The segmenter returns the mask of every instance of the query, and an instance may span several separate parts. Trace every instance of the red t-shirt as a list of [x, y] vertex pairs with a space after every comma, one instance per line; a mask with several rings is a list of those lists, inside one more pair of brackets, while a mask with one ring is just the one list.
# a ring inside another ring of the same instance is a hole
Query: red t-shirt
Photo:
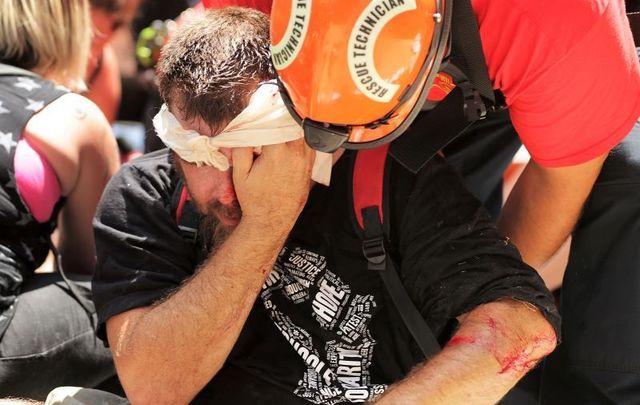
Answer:
[[272, 0], [203, 0], [202, 3], [205, 8], [220, 8], [230, 6], [237, 6], [257, 9], [267, 14], [270, 14], [272, 4]]
[[549, 167], [566, 166], [585, 162], [607, 152], [627, 135], [640, 115], [640, 67], [622, 0], [473, 0], [472, 4], [478, 20], [483, 48], [494, 87], [501, 90], [505, 96], [514, 126], [536, 163]]

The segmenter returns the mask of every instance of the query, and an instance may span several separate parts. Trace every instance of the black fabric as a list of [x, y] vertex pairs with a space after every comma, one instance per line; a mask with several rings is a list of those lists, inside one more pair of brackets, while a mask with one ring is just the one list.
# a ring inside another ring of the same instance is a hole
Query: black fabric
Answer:
[[[310, 402], [332, 404], [355, 398], [367, 399], [381, 393], [388, 384], [401, 378], [422, 358], [394, 306], [389, 304], [380, 279], [370, 276], [361, 249], [361, 239], [351, 224], [352, 207], [345, 203], [350, 194], [349, 155], [347, 151], [334, 167], [330, 188], [315, 185], [306, 205], [261, 292], [235, 346], [227, 360], [227, 367], [240, 370], [224, 384], [217, 384], [216, 379], [200, 394], [235, 398], [233, 394], [252, 386], [274, 387], [264, 395], [278, 395], [278, 403], [291, 403], [301, 397]], [[483, 303], [506, 297], [533, 303], [558, 329], [559, 320], [551, 297], [534, 270], [522, 263], [515, 248], [498, 235], [479, 202], [465, 191], [458, 176], [438, 158], [430, 162], [416, 179], [394, 161], [390, 169], [391, 184], [411, 187], [397, 192], [406, 202], [406, 212], [392, 214], [401, 231], [391, 230], [398, 237], [398, 246], [389, 250], [398, 257], [400, 275], [406, 289], [441, 342], [446, 341], [456, 326], [456, 317]], [[102, 336], [106, 319], [127, 310], [151, 304], [170, 293], [194, 272], [197, 262], [195, 248], [183, 239], [172, 217], [170, 203], [178, 177], [170, 165], [168, 151], [161, 151], [125, 165], [109, 184], [97, 213], [95, 222], [98, 262], [93, 288]], [[255, 403], [255, 398], [242, 399], [244, 391], [234, 403]]]
[[401, 136], [391, 143], [390, 152], [394, 158], [412, 172], [416, 173], [440, 150], [452, 141], [472, 124], [466, 118], [462, 107], [464, 103], [463, 90], [458, 86], [430, 112], [420, 112], [412, 124]]
[[637, 346], [640, 340], [640, 246], [640, 123], [637, 123], [632, 132], [609, 155], [597, 180], [573, 234], [570, 256], [563, 282], [561, 305], [563, 320], [562, 330], [564, 342], [546, 361], [542, 385], [542, 404], [582, 404], [589, 403], [634, 404], [639, 402], [640, 382], [640, 351]]
[[437, 354], [442, 348], [433, 333], [418, 310], [410, 299], [399, 277], [394, 261], [386, 259], [386, 269], [380, 273], [383, 282], [390, 300], [395, 306], [405, 325], [413, 338], [414, 343], [419, 347], [424, 359], [429, 359]]
[[[542, 384], [532, 384], [534, 391], [526, 392], [528, 400], [545, 404], [637, 404], [640, 390], [640, 328], [637, 321], [640, 317], [640, 271], [640, 250], [637, 245], [640, 238], [640, 123], [633, 130], [621, 144], [614, 148], [606, 160], [573, 234], [570, 257], [563, 282], [561, 307], [563, 343], [544, 361]], [[484, 202], [490, 205], [497, 218], [500, 205], [492, 202], [495, 195], [499, 194], [502, 186], [502, 174], [519, 146], [517, 135], [511, 125], [507, 111], [489, 113], [488, 119], [479, 122], [445, 150], [447, 161], [460, 170], [469, 189]], [[522, 404], [521, 391], [507, 394], [506, 404]], [[541, 395], [534, 389], [541, 385]]]
[[[423, 355], [424, 360], [430, 358], [439, 352], [441, 348], [433, 333], [416, 307], [409, 297], [399, 277], [393, 257], [387, 254], [384, 248], [385, 240], [389, 240], [388, 244], [392, 243], [390, 239], [390, 226], [383, 226], [380, 215], [380, 210], [384, 204], [381, 199], [377, 205], [362, 208], [363, 232], [363, 252], [367, 260], [367, 270], [372, 271], [380, 276], [390, 301], [395, 306], [405, 325]], [[383, 181], [378, 176], [383, 173], [371, 174], [370, 172], [368, 181]], [[385, 175], [383, 193], [389, 186], [388, 180], [389, 176]], [[354, 182], [356, 177], [355, 171], [361, 170], [357, 164], [354, 168]], [[385, 214], [389, 218], [388, 207]], [[387, 196], [386, 200], [388, 205], [389, 198]]]
[[457, 170], [460, 174], [467, 189], [483, 203], [493, 218], [497, 219], [502, 207], [502, 194], [503, 174], [511, 162], [513, 157], [522, 144], [515, 130], [511, 124], [508, 110], [499, 110], [497, 111], [489, 111], [485, 119], [476, 122], [466, 130], [443, 150], [447, 162]]
[[636, 46], [640, 47], [640, 3], [636, 2], [636, 4], [631, 4], [631, 1], [627, 0], [626, 8], [627, 12], [627, 16], [629, 20], [630, 25]]
[[19, 195], [16, 184], [14, 165], [14, 158], [17, 144], [29, 119], [38, 111], [54, 100], [68, 92], [32, 73], [9, 67], [0, 67], [0, 339], [12, 319], [21, 284], [44, 261], [49, 249], [49, 237], [55, 226], [55, 218], [62, 203], [58, 204], [49, 222], [41, 224], [36, 221]]
[[[110, 352], [95, 335], [94, 326], [95, 313], [89, 314], [79, 305], [66, 283], [58, 273], [33, 274], [23, 284], [16, 308], [16, 313], [0, 343], [0, 398], [11, 397], [22, 397], [38, 400], [44, 400], [49, 392], [56, 387], [65, 385], [89, 387], [94, 387], [116, 374]], [[76, 286], [87, 300], [90, 296], [90, 283], [86, 277], [83, 281], [76, 279]]]
[[[94, 301], [98, 310], [99, 324], [114, 315], [132, 308], [149, 305], [177, 287], [181, 282], [192, 274], [197, 264], [193, 245], [183, 238], [173, 218], [171, 208], [171, 198], [178, 182], [178, 175], [171, 166], [169, 153], [164, 149], [145, 156], [123, 166], [106, 187], [94, 221], [97, 255], [96, 271], [92, 285]], [[97, 333], [104, 335], [101, 327]]]
[[[216, 378], [211, 381], [206, 390], [202, 391], [190, 404], [195, 405], [228, 404], [261, 404], [304, 405], [309, 403], [303, 399], [292, 396], [285, 388], [281, 387], [275, 386], [249, 370], [238, 367], [231, 364], [227, 364], [217, 373]], [[233, 390], [228, 388], [233, 386]]]

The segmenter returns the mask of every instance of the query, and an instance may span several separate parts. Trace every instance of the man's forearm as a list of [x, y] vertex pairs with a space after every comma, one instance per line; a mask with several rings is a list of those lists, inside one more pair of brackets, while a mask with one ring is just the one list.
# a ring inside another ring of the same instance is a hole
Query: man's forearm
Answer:
[[553, 255], [572, 232], [579, 217], [583, 206], [599, 173], [607, 153], [591, 161], [576, 166], [560, 168], [545, 168], [533, 162], [529, 163], [515, 185], [504, 207], [498, 222], [498, 227], [502, 233], [510, 238], [519, 249], [524, 261], [535, 268], [539, 268]]
[[116, 316], [108, 322], [109, 339], [119, 374], [128, 397], [134, 403], [144, 403], [153, 398], [156, 403], [188, 403], [222, 367], [242, 328], [264, 281], [286, 237], [286, 233], [271, 232], [267, 237], [260, 226], [245, 225], [241, 222], [228, 239], [213, 256], [209, 258], [196, 274], [174, 294], [156, 305], [119, 315], [130, 315], [125, 323], [112, 325], [111, 322], [120, 322]]
[[375, 404], [445, 404], [460, 403], [493, 404], [499, 401], [518, 380], [544, 356], [554, 349], [556, 342], [556, 336], [551, 326], [538, 311], [525, 304], [513, 301], [503, 301], [483, 305], [475, 309], [466, 316], [457, 332], [441, 352], [432, 359], [417, 368], [406, 378], [392, 387]]

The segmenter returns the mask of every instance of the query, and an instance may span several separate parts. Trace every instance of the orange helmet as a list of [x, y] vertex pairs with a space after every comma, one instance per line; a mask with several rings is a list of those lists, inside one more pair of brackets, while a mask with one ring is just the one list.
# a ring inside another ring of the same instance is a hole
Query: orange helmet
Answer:
[[315, 149], [331, 153], [339, 147], [351, 149], [367, 148], [390, 142], [406, 130], [418, 113], [436, 75], [447, 46], [451, 16], [451, 0], [352, 0], [346, 1], [314, 0], [273, 0], [271, 17], [271, 42], [272, 59], [279, 76], [282, 96], [291, 113], [303, 126], [307, 143]]

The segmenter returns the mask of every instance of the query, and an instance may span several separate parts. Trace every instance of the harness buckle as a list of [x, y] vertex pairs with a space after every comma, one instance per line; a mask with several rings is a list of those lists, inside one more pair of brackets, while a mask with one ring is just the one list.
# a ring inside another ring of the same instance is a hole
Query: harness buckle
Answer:
[[385, 270], [386, 253], [382, 236], [377, 236], [369, 238], [363, 240], [362, 245], [362, 250], [364, 255], [368, 262], [368, 270], [382, 271]]
[[478, 91], [470, 82], [463, 82], [457, 85], [462, 89], [464, 103], [463, 104], [463, 108], [466, 119], [471, 122], [477, 121], [485, 118], [487, 113], [487, 108]]
[[198, 234], [198, 230], [195, 228], [183, 225], [178, 225], [178, 227], [184, 239], [185, 239], [190, 243], [195, 243], [197, 239]]

